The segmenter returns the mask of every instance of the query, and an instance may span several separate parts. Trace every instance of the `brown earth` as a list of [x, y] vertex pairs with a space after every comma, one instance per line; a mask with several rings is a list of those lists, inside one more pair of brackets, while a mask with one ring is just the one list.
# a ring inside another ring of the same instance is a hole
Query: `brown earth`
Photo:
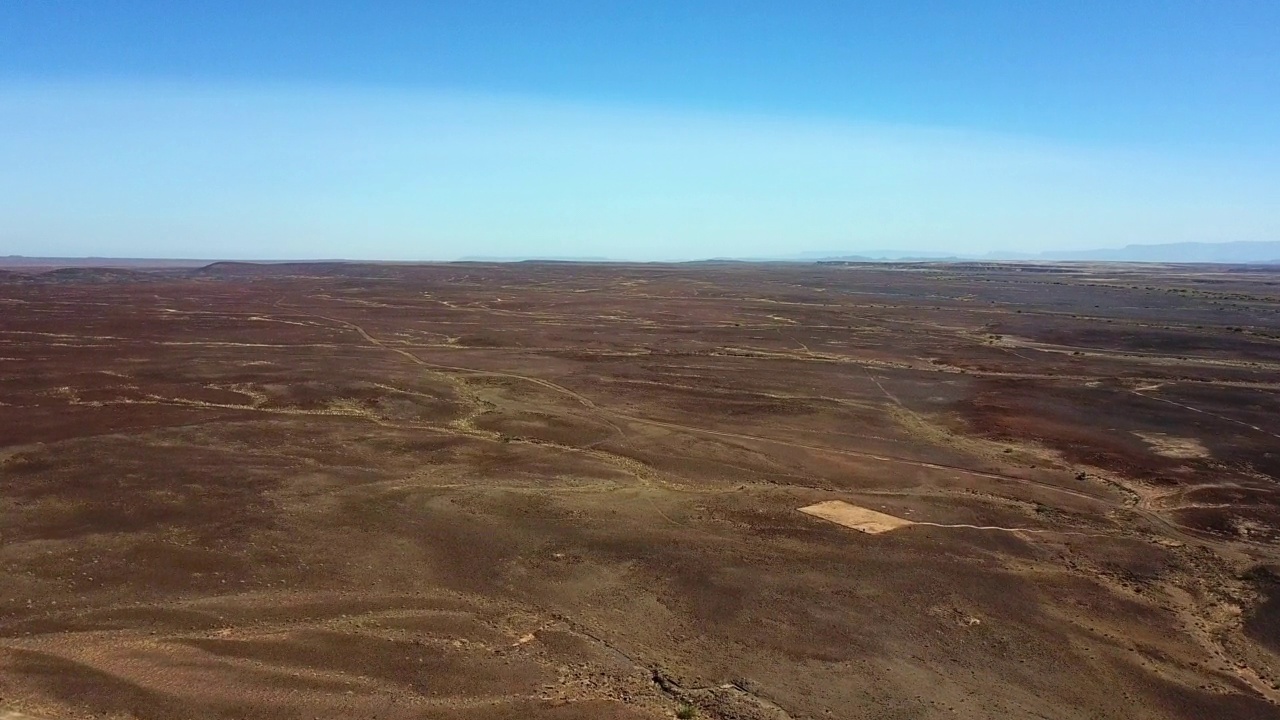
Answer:
[[[222, 263], [204, 268], [0, 273], [0, 718], [661, 718], [694, 711], [702, 718], [1280, 718], [1280, 274], [1211, 267], [918, 265], [569, 265], [259, 265]], [[904, 520], [904, 526], [870, 535], [798, 511], [833, 500]]]

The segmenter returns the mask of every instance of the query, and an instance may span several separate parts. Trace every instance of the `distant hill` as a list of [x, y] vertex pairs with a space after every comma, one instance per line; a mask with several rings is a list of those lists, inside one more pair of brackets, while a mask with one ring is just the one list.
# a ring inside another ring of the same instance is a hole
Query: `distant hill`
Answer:
[[1144, 245], [1129, 245], [1122, 248], [1079, 251], [1043, 252], [1036, 257], [1044, 260], [1185, 263], [1280, 264], [1280, 241], [1258, 241], [1250, 242], [1206, 243], [1196, 242]]
[[1143, 245], [1130, 245], [1120, 248], [1103, 248], [1073, 251], [1049, 251], [1038, 253], [992, 252], [981, 255], [965, 255], [887, 250], [860, 251], [856, 254], [840, 252], [822, 253], [801, 253], [778, 259], [833, 261], [921, 261], [944, 262], [984, 261], [1007, 262], [1071, 262], [1208, 263], [1235, 264], [1280, 264], [1280, 241], [1242, 241], [1222, 243], [1193, 242]]
[[[693, 261], [722, 263], [741, 262], [843, 262], [850, 263], [873, 262], [1016, 262], [1020, 263], [1055, 262], [1109, 262], [1259, 265], [1280, 266], [1280, 241], [1241, 241], [1220, 243], [1192, 242], [1141, 245], [1133, 244], [1124, 247], [1026, 253], [995, 251], [982, 254], [964, 254], [892, 249], [809, 251], [770, 256], [723, 256]], [[74, 258], [41, 258], [17, 256], [0, 256], [0, 269], [7, 268], [29, 276], [58, 268], [108, 268], [150, 272], [185, 271], [208, 277], [307, 275], [323, 274], [380, 277], [394, 275], [392, 268], [403, 265], [436, 264], [442, 261], [347, 261], [335, 259], [258, 261], [253, 262], [170, 259]], [[635, 261], [599, 256], [468, 256], [452, 262], [473, 263], [628, 263]], [[82, 279], [125, 279], [120, 275], [90, 275]], [[74, 279], [75, 273], [68, 273], [62, 279]]]

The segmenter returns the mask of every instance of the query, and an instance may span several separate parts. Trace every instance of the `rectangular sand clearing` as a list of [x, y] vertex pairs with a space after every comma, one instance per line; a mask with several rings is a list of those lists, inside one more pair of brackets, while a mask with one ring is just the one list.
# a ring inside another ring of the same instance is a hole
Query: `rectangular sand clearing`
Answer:
[[911, 521], [837, 500], [831, 500], [800, 508], [800, 511], [865, 533], [878, 534], [913, 524]]

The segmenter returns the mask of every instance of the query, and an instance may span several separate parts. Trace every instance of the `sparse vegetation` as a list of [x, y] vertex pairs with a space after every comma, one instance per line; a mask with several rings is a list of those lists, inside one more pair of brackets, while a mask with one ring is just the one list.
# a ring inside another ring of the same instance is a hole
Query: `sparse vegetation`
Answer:
[[[445, 265], [222, 266], [150, 279], [0, 278], [0, 588], [3, 703], [52, 709], [47, 717], [212, 715], [362, 717], [426, 705], [440, 697], [525, 702], [531, 690], [562, 677], [546, 694], [593, 716], [634, 716], [628, 703], [651, 703], [668, 717], [878, 717], [885, 701], [903, 707], [965, 696], [1054, 718], [1067, 703], [1081, 717], [1142, 717], [1140, 701], [1082, 690], [1076, 668], [1113, 668], [1134, 698], [1162, 697], [1173, 667], [1184, 690], [1204, 683], [1245, 717], [1264, 717], [1280, 664], [1262, 651], [1280, 637], [1280, 591], [1273, 576], [1280, 537], [1273, 419], [1280, 416], [1280, 346], [1254, 336], [1280, 333], [1280, 316], [1165, 292], [1080, 312], [1116, 291], [1071, 280], [1029, 287], [996, 265], [927, 281], [910, 268], [769, 266]], [[903, 675], [959, 662], [991, 672], [953, 674], [945, 688], [890, 683], [872, 699], [848, 668], [879, 662], [888, 647]], [[1161, 289], [1173, 281], [1152, 270], [1117, 273]], [[1137, 638], [1158, 638], [1159, 662], [1131, 650]], [[504, 341], [465, 347], [445, 339], [485, 334]], [[775, 314], [784, 303], [787, 324], [731, 320]], [[1253, 274], [1238, 281], [1241, 292], [1264, 293]], [[784, 689], [822, 686], [820, 701]], [[562, 711], [531, 704], [530, 720]], [[1227, 558], [1256, 556], [1252, 573]]]

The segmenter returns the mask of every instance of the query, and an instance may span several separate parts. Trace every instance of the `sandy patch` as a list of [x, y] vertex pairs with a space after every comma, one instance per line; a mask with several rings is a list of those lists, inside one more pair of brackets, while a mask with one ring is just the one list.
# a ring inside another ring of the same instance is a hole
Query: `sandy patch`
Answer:
[[837, 500], [831, 500], [800, 508], [800, 511], [868, 534], [878, 534], [913, 524], [911, 521]]
[[1135, 434], [1149, 444], [1155, 453], [1163, 456], [1182, 459], [1205, 458], [1211, 456], [1208, 450], [1198, 439], [1172, 436], [1163, 433], [1147, 432], [1135, 432]]

